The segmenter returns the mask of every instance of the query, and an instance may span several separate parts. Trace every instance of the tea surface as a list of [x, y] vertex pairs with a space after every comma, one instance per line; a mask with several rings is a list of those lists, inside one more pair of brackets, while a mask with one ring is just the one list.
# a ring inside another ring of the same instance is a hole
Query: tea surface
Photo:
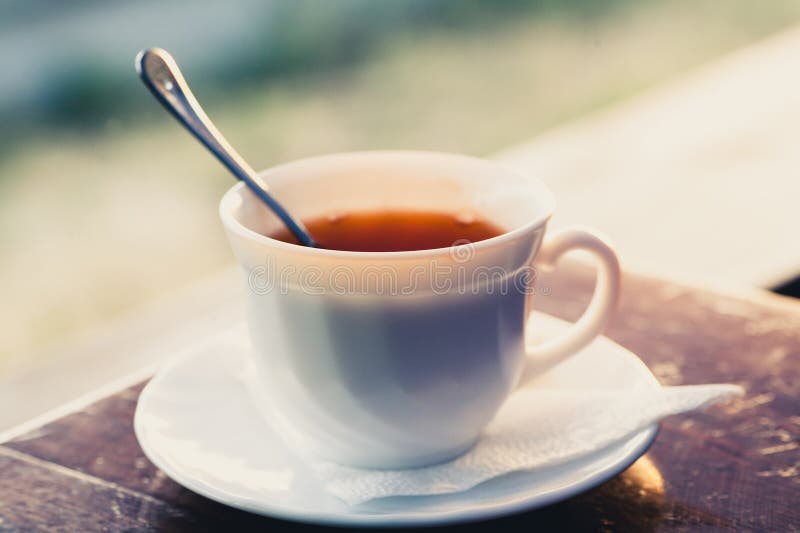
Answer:
[[[415, 211], [375, 211], [353, 212], [340, 215], [326, 216], [303, 221], [311, 235], [322, 247], [333, 250], [379, 252], [423, 250], [448, 247], [457, 241], [465, 241], [476, 242], [500, 235], [505, 231], [489, 221], [471, 216], [439, 212]], [[289, 243], [300, 244], [285, 227], [277, 232], [268, 236]]]

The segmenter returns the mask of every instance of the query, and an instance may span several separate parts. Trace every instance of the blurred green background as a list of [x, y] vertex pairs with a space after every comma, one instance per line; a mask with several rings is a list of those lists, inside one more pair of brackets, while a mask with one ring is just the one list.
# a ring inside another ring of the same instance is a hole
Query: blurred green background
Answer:
[[2, 237], [0, 333], [0, 372], [41, 361], [66, 338], [130, 313], [233, 262], [216, 218], [219, 195], [232, 184], [232, 178], [159, 108], [134, 75], [133, 59], [138, 49], [158, 45], [172, 51], [209, 115], [255, 167], [262, 168], [294, 158], [335, 151], [386, 148], [434, 149], [484, 155], [535, 136], [541, 131], [626, 98], [646, 88], [800, 20], [798, 0], [404, 0], [146, 1], [0, 2], [0, 233]]

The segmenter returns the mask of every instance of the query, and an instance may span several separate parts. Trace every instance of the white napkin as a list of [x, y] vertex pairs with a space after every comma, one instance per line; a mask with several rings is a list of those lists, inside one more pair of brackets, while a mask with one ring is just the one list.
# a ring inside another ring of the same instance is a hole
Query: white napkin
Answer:
[[329, 492], [351, 505], [382, 497], [406, 495], [431, 495], [465, 491], [484, 481], [513, 471], [530, 470], [564, 463], [628, 438], [638, 431], [668, 416], [697, 409], [729, 397], [741, 395], [744, 389], [734, 384], [642, 388], [629, 390], [571, 390], [521, 389], [508, 400], [474, 447], [463, 455], [449, 462], [423, 468], [404, 470], [371, 470], [348, 467], [327, 462], [311, 461], [312, 465]]

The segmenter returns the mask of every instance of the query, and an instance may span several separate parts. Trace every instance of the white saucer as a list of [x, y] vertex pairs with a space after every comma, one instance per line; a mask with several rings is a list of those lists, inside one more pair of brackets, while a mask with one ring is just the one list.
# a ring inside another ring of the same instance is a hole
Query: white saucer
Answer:
[[[647, 450], [657, 434], [656, 423], [627, 440], [568, 463], [528, 472], [518, 472], [493, 479], [464, 492], [445, 495], [383, 498], [352, 507], [326, 492], [309, 467], [292, 455], [275, 432], [263, 421], [243, 386], [240, 376], [246, 365], [247, 343], [243, 341], [241, 350], [221, 349], [231, 344], [211, 343], [193, 350], [162, 368], [143, 390], [135, 413], [134, 431], [147, 457], [171, 478], [196, 493], [239, 509], [278, 518], [311, 523], [347, 526], [420, 526], [490, 518], [543, 506], [587, 490], [623, 471]], [[634, 354], [605, 338], [598, 338], [591, 346], [538, 379], [536, 384], [550, 388], [574, 388], [615, 389], [659, 386], [655, 378]], [[562, 321], [538, 312], [533, 320], [539, 337], [550, 337], [568, 325]], [[245, 340], [248, 332], [242, 325], [235, 333]]]

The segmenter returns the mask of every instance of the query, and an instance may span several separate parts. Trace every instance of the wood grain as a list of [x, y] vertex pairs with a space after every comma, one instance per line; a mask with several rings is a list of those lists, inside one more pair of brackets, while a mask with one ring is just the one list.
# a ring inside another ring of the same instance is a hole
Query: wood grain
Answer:
[[[800, 531], [800, 351], [800, 303], [780, 298], [744, 298], [710, 292], [641, 276], [626, 275], [619, 312], [608, 328], [608, 336], [638, 353], [664, 384], [735, 382], [747, 388], [745, 398], [703, 412], [667, 418], [652, 449], [624, 473], [593, 490], [548, 508], [457, 528], [484, 529], [515, 527], [544, 530], [591, 531]], [[132, 416], [141, 385], [123, 391], [0, 446], [0, 531], [51, 531], [152, 530], [197, 531], [286, 529], [307, 530], [306, 526], [251, 515], [214, 503], [175, 484], [146, 460], [132, 432]], [[566, 319], [576, 319], [587, 301], [594, 281], [584, 268], [572, 268], [560, 275], [540, 278], [536, 307]]]

